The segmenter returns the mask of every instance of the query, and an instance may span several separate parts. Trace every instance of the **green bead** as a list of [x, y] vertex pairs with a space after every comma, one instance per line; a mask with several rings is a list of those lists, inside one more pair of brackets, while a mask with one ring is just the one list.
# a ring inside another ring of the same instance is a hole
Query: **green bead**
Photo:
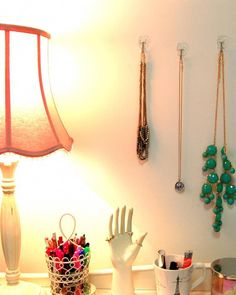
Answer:
[[206, 152], [210, 155], [216, 155], [217, 151], [217, 147], [214, 145], [209, 145], [207, 148]]
[[223, 207], [221, 206], [218, 207], [219, 212], [223, 212]]
[[216, 221], [220, 221], [222, 216], [221, 213], [217, 213], [215, 219]]
[[205, 171], [203, 172], [207, 171], [208, 167], [207, 169], [207, 166], [204, 165], [202, 168], [202, 171]]
[[206, 204], [209, 204], [211, 201], [212, 200], [208, 197], [207, 196], [204, 200], [205, 205]]
[[223, 161], [226, 161], [228, 159], [226, 154], [223, 154], [221, 157]]
[[202, 192], [205, 194], [211, 193], [212, 191], [212, 186], [210, 184], [206, 183], [204, 184], [203, 184], [202, 188]]
[[215, 196], [212, 192], [209, 196], [210, 200], [212, 201], [215, 197]]
[[233, 174], [235, 173], [235, 169], [233, 167], [230, 169], [230, 173]]
[[220, 212], [219, 209], [220, 208], [214, 208], [213, 211], [214, 214], [216, 214]]
[[222, 225], [222, 221], [220, 220], [216, 222], [220, 227]]
[[213, 228], [215, 232], [219, 232], [220, 230], [220, 226], [218, 224], [214, 223], [213, 226]]
[[204, 198], [205, 196], [205, 194], [204, 193], [200, 193], [200, 198]]
[[206, 151], [202, 153], [202, 155], [204, 158], [208, 157], [208, 153]]
[[232, 195], [231, 194], [235, 193], [235, 186], [233, 185], [227, 185], [226, 188], [226, 194]]
[[218, 173], [212, 172], [214, 173], [210, 173], [207, 178], [210, 183], [216, 183], [217, 182], [219, 178], [217, 174]]
[[218, 207], [222, 205], [222, 200], [219, 196], [216, 201], [216, 206], [218, 206]]
[[236, 195], [233, 195], [234, 200], [236, 200]]
[[223, 197], [224, 200], [227, 200], [228, 199], [228, 195], [226, 194], [224, 194]]
[[226, 170], [230, 170], [232, 166], [230, 161], [229, 160], [225, 160], [224, 162], [223, 160], [223, 168]]
[[223, 184], [222, 183], [218, 183], [216, 188], [218, 193], [219, 193], [223, 191]]
[[225, 154], [225, 148], [223, 146], [221, 150], [221, 155]]
[[210, 169], [214, 169], [216, 166], [216, 160], [213, 158], [209, 158], [206, 162], [205, 166]]
[[220, 178], [221, 182], [227, 184], [231, 182], [231, 176], [229, 174], [225, 173], [223, 173]]
[[234, 199], [233, 198], [229, 198], [228, 197], [227, 202], [229, 205], [233, 205], [234, 203]]
[[213, 228], [220, 226], [215, 222], [212, 224]]

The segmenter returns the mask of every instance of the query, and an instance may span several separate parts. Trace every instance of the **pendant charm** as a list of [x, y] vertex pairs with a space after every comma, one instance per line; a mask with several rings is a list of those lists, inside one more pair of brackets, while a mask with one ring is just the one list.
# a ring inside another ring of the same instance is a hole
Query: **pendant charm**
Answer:
[[177, 183], [176, 181], [175, 188], [176, 192], [183, 192], [185, 188], [184, 183], [180, 181], [178, 181]]
[[149, 139], [149, 129], [148, 125], [144, 125], [146, 126], [140, 126], [138, 130], [137, 148], [137, 154], [139, 159], [142, 160], [147, 160], [148, 158]]

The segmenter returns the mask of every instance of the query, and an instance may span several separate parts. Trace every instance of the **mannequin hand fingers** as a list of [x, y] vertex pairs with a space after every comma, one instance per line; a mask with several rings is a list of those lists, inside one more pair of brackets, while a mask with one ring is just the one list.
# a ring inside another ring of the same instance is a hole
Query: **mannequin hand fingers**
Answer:
[[114, 235], [117, 235], [119, 230], [119, 221], [118, 223], [119, 217], [119, 208], [117, 208], [115, 214], [115, 222]]
[[113, 213], [110, 217], [109, 222], [109, 237], [112, 237], [113, 235], [112, 227], [113, 217]]
[[127, 224], [127, 228], [126, 231], [131, 233], [132, 231], [132, 220], [133, 212], [133, 208], [129, 209]]
[[122, 209], [121, 213], [120, 226], [120, 232], [122, 235], [125, 231], [125, 219], [126, 207], [125, 205]]

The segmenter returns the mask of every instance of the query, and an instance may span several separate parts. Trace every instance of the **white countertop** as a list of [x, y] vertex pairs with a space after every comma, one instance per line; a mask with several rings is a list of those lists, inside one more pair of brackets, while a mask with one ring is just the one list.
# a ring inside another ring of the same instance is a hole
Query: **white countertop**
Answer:
[[[155, 289], [155, 278], [151, 266], [139, 266], [134, 268], [133, 276], [134, 280], [134, 285], [136, 288], [135, 295], [157, 295]], [[111, 285], [112, 273], [110, 269], [95, 270], [90, 273], [89, 280], [96, 288], [96, 292], [91, 293], [91, 295], [95, 294], [98, 295], [111, 295]], [[22, 281], [33, 283], [41, 287], [40, 295], [51, 295], [50, 288], [49, 289], [50, 283], [47, 273], [22, 273], [21, 276]], [[211, 281], [211, 276], [210, 271], [208, 266], [207, 268], [207, 277], [204, 283], [199, 286], [196, 290], [189, 293], [192, 295], [210, 295]], [[5, 273], [0, 273], [0, 289], [5, 283]], [[8, 293], [6, 295], [18, 295], [14, 292], [12, 294]], [[4, 294], [0, 290], [0, 295]], [[27, 295], [33, 295], [31, 293]]]
[[[156, 292], [152, 290], [136, 290], [135, 293], [137, 295], [156, 295]], [[107, 289], [97, 289], [94, 294], [93, 292], [92, 294], [99, 295], [111, 295], [111, 290]], [[210, 295], [211, 292], [204, 292], [196, 291], [189, 294], [194, 295]], [[49, 289], [47, 289], [45, 293], [45, 295], [49, 295], [51, 294]]]
[[[135, 293], [135, 294], [140, 295], [156, 295], [156, 292], [152, 290], [148, 291], [149, 290], [137, 290]], [[109, 295], [107, 294], [111, 295], [111, 291], [110, 290], [100, 289], [98, 291], [97, 289], [95, 295]], [[196, 292], [192, 292], [189, 294], [196, 295], [210, 295], [210, 292], [201, 292], [197, 291], [199, 292], [194, 291]]]

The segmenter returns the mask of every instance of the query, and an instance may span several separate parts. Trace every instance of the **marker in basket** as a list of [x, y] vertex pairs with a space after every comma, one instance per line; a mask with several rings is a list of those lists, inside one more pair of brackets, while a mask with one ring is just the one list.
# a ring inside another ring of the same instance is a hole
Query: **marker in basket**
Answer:
[[49, 256], [60, 258], [65, 257], [63, 256], [68, 256], [69, 259], [74, 256], [75, 250], [80, 255], [87, 255], [90, 251], [89, 243], [86, 240], [85, 234], [80, 237], [81, 238], [76, 238], [78, 242], [78, 244], [73, 241], [75, 240], [68, 240], [64, 242], [63, 241], [62, 237], [60, 236], [57, 241], [55, 232], [54, 234], [53, 232], [51, 239], [45, 238], [46, 254]]
[[53, 245], [53, 248], [57, 248], [57, 242], [56, 233], [53, 233], [52, 236], [51, 240]]
[[63, 237], [61, 236], [59, 236], [58, 241], [58, 246], [62, 245], [63, 243]]
[[192, 264], [192, 260], [193, 252], [190, 250], [189, 250], [185, 252], [184, 255], [184, 259], [182, 268], [186, 268], [190, 266]]
[[158, 259], [157, 257], [158, 266], [161, 268], [166, 269], [165, 255], [165, 251], [163, 250], [159, 250], [158, 253]]

